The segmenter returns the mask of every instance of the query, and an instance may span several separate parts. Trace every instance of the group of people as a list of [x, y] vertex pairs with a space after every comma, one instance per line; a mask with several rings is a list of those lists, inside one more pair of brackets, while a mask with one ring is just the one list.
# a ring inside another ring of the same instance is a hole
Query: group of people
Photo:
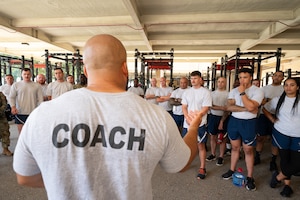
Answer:
[[[144, 93], [138, 87], [138, 80], [135, 80], [134, 86], [127, 91], [128, 73], [125, 48], [118, 39], [110, 35], [101, 34], [92, 37], [86, 42], [83, 53], [84, 73], [89, 80], [85, 88], [70, 91], [56, 98], [56, 92], [47, 93], [53, 100], [44, 102], [31, 112], [22, 130], [16, 147], [13, 165], [19, 184], [35, 187], [45, 187], [49, 199], [141, 199], [152, 199], [151, 179], [156, 165], [160, 164], [165, 171], [172, 173], [186, 171], [198, 153], [200, 162], [197, 178], [203, 180], [206, 176], [205, 162], [217, 159], [217, 166], [223, 166], [227, 137], [231, 144], [231, 156], [230, 169], [221, 176], [226, 180], [231, 179], [240, 156], [241, 148], [244, 152], [247, 170], [246, 189], [252, 191], [257, 190], [253, 176], [254, 164], [259, 164], [265, 134], [256, 128], [262, 114], [271, 121], [272, 143], [279, 153], [274, 153], [273, 162], [279, 154], [280, 160], [280, 168], [275, 167], [270, 186], [275, 187], [283, 180], [285, 185], [282, 195], [287, 197], [293, 193], [290, 184], [290, 177], [300, 171], [298, 159], [300, 155], [300, 136], [297, 132], [299, 128], [300, 114], [297, 109], [299, 98], [299, 83], [293, 78], [286, 79], [283, 86], [284, 91], [276, 97], [271, 91], [269, 96], [262, 88], [252, 85], [253, 71], [247, 68], [240, 69], [238, 73], [238, 82], [229, 93], [226, 89], [226, 79], [222, 77], [218, 78], [216, 90], [212, 92], [203, 86], [204, 82], [199, 71], [193, 71], [190, 75], [190, 88], [186, 77], [180, 78], [180, 87], [175, 90], [167, 85], [165, 76], [159, 79], [161, 87], [157, 87], [157, 79], [151, 78], [151, 87]], [[206, 144], [210, 137], [211, 155], [207, 156]], [[275, 78], [278, 74], [283, 76], [283, 72], [276, 72], [273, 77], [273, 82], [277, 87]], [[220, 154], [216, 155], [216, 144], [220, 143]], [[257, 146], [255, 151], [255, 145], [261, 141], [261, 147]], [[283, 79], [278, 78], [280, 88]], [[61, 74], [60, 70], [54, 74]]]
[[10, 145], [10, 137], [9, 126], [8, 121], [14, 119], [20, 134], [24, 124], [32, 111], [37, 107], [44, 101], [47, 101], [57, 97], [64, 93], [73, 89], [74, 88], [79, 88], [81, 84], [83, 88], [87, 81], [82, 78], [85, 82], [82, 81], [75, 85], [74, 86], [66, 81], [65, 82], [63, 70], [60, 68], [54, 68], [55, 77], [56, 81], [47, 84], [45, 75], [39, 73], [36, 77], [36, 82], [32, 82], [32, 71], [28, 68], [23, 68], [21, 71], [22, 80], [14, 83], [14, 78], [11, 74], [7, 74], [5, 77], [6, 84], [2, 85], [0, 88], [1, 101], [0, 120], [1, 123], [0, 134], [2, 142], [3, 151], [2, 154], [8, 156], [12, 156], [13, 154], [8, 148]]
[[[296, 138], [300, 138], [300, 134], [297, 134], [297, 121], [299, 118], [297, 114], [297, 110], [299, 94], [299, 82], [292, 78], [287, 78], [283, 85], [284, 73], [280, 71], [275, 72], [272, 77], [272, 84], [260, 88], [260, 80], [253, 78], [253, 70], [246, 68], [241, 68], [238, 73], [238, 81], [229, 93], [226, 88], [226, 78], [220, 76], [217, 80], [217, 89], [211, 92], [204, 87], [200, 72], [195, 71], [190, 74], [191, 87], [189, 87], [188, 80], [185, 76], [180, 79], [179, 88], [173, 91], [172, 88], [166, 86], [166, 80], [163, 76], [160, 80], [161, 84], [160, 88], [156, 86], [157, 83], [155, 78], [151, 78], [151, 87], [146, 90], [145, 99], [153, 103], [161, 106], [172, 115], [182, 136], [187, 132], [190, 120], [188, 114], [189, 110], [196, 110], [201, 113], [203, 117], [198, 132], [198, 147], [200, 163], [197, 179], [204, 179], [206, 175], [205, 161], [212, 161], [217, 159], [216, 166], [222, 166], [224, 162], [224, 156], [226, 149], [226, 142], [231, 144], [231, 156], [230, 169], [222, 175], [223, 179], [227, 180], [231, 179], [236, 169], [237, 163], [240, 158], [241, 149], [244, 152], [247, 171], [247, 176], [245, 188], [252, 191], [256, 190], [256, 185], [253, 176], [254, 166], [261, 163], [260, 156], [265, 142], [268, 138], [272, 138], [270, 166], [270, 171], [273, 172], [271, 187], [275, 187], [284, 178], [285, 187], [281, 193], [282, 196], [290, 196], [293, 192], [290, 186], [290, 177], [300, 171], [300, 165], [296, 164], [298, 152], [300, 147]], [[282, 106], [282, 111], [277, 107], [279, 96], [281, 96], [281, 105], [284, 99], [289, 97], [293, 98], [292, 108]], [[293, 146], [287, 140], [284, 146], [282, 143], [282, 137], [276, 136], [278, 133], [279, 128], [279, 133], [288, 136], [289, 140], [293, 140]], [[283, 172], [279, 173], [276, 160], [279, 155], [285, 158], [280, 160], [280, 166]], [[206, 157], [207, 148], [206, 145], [209, 137], [211, 154]], [[219, 143], [219, 155], [215, 154]], [[288, 112], [284, 115], [278, 115], [285, 112]], [[269, 107], [273, 102], [273, 108]], [[283, 96], [288, 92], [287, 97]], [[287, 86], [293, 84], [293, 87]]]
[[[83, 51], [84, 72], [88, 78], [88, 87], [70, 91], [53, 100], [42, 103], [31, 113], [25, 124], [19, 137], [15, 152], [13, 166], [17, 176], [18, 183], [33, 187], [45, 187], [49, 199], [152, 199], [151, 178], [158, 163], [168, 172], [172, 173], [186, 171], [197, 153], [197, 130], [202, 118], [202, 114], [195, 111], [188, 113], [191, 119], [189, 129], [183, 140], [180, 135], [177, 127], [170, 114], [158, 106], [148, 103], [138, 95], [126, 91], [128, 75], [126, 50], [120, 41], [111, 35], [97, 35], [88, 40]], [[50, 113], [49, 110], [56, 110]]]

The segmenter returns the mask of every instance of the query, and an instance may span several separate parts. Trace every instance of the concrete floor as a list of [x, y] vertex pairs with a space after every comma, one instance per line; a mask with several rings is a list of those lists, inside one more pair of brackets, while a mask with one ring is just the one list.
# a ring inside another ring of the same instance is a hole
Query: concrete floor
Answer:
[[[207, 177], [203, 180], [198, 180], [195, 178], [199, 164], [199, 158], [196, 158], [192, 164], [191, 168], [186, 173], [170, 174], [165, 173], [158, 165], [152, 180], [153, 188], [154, 200], [186, 200], [195, 199], [208, 200], [223, 199], [247, 200], [249, 199], [264, 200], [273, 199], [271, 200], [287, 199], [280, 196], [281, 186], [275, 189], [271, 189], [269, 186], [269, 181], [272, 173], [268, 170], [270, 155], [269, 150], [270, 145], [268, 142], [265, 147], [265, 152], [261, 155], [262, 163], [255, 167], [254, 176], [256, 183], [257, 191], [252, 192], [248, 191], [244, 188], [235, 187], [230, 180], [226, 181], [221, 178], [222, 173], [226, 172], [229, 168], [230, 158], [229, 156], [225, 157], [225, 164], [221, 167], [215, 166], [215, 161], [207, 162]], [[42, 200], [47, 199], [46, 193], [44, 189], [33, 189], [17, 185], [14, 172], [12, 168], [12, 157], [6, 157], [2, 155], [0, 157], [0, 200]], [[300, 193], [299, 189], [300, 183], [300, 177], [292, 177], [292, 186], [294, 193], [290, 199], [300, 199]], [[17, 141], [18, 135], [16, 125], [11, 123], [11, 146], [10, 148], [13, 152]], [[245, 164], [243, 160], [242, 159], [237, 165], [245, 170]]]

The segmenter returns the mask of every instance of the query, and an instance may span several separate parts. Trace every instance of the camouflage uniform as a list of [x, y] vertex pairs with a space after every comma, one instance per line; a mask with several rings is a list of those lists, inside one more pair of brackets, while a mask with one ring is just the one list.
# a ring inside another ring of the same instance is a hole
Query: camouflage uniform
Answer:
[[0, 94], [0, 136], [2, 143], [2, 147], [7, 149], [10, 144], [10, 136], [9, 125], [6, 117], [5, 112], [7, 105], [7, 101], [5, 96], [1, 91]]

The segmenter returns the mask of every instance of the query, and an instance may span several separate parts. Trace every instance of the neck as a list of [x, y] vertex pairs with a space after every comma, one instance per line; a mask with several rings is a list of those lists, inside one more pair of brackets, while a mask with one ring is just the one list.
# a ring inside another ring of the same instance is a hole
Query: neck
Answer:
[[198, 89], [202, 87], [201, 85], [197, 85], [193, 86], [193, 88]]
[[273, 86], [277, 86], [281, 85], [281, 83], [272, 83]]
[[296, 97], [296, 94], [294, 93], [290, 94], [286, 94], [287, 97], [292, 98]]
[[115, 76], [111, 77], [108, 74], [107, 76], [99, 77], [94, 77], [90, 76], [87, 85], [87, 89], [98, 92], [117, 93], [126, 91], [126, 82], [120, 79], [116, 79]]
[[103, 86], [102, 84], [102, 86], [95, 84], [89, 84], [86, 88], [93, 91], [98, 92], [112, 93], [116, 93], [125, 92], [126, 90], [119, 87], [113, 86]]

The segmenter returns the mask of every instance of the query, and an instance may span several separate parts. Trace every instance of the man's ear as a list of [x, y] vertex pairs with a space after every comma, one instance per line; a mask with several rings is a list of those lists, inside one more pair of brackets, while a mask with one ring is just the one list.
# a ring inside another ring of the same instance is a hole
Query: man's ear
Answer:
[[88, 75], [86, 71], [86, 67], [84, 65], [83, 67], [83, 71], [84, 75], [88, 78]]
[[128, 77], [128, 71], [127, 64], [125, 61], [122, 65], [122, 71], [124, 75], [124, 76]]

